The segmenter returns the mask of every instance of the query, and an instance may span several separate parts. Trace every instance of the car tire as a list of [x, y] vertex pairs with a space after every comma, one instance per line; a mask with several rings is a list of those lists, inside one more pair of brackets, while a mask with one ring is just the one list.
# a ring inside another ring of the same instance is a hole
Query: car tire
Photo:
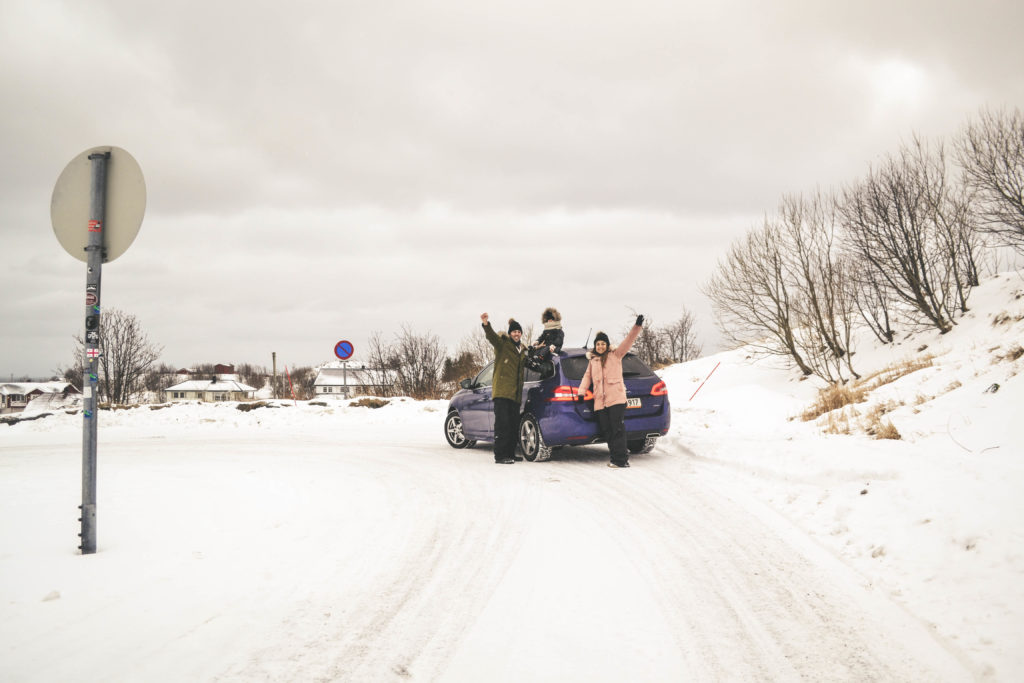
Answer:
[[462, 449], [470, 446], [474, 443], [467, 439], [464, 432], [461, 417], [458, 412], [454, 410], [448, 413], [444, 423], [444, 431], [446, 440], [451, 447], [458, 449]]
[[545, 461], [551, 458], [552, 448], [546, 445], [537, 420], [532, 415], [526, 414], [521, 420], [519, 432], [519, 446], [525, 459], [529, 461]]
[[638, 439], [634, 440], [628, 440], [627, 445], [628, 451], [632, 454], [646, 454], [651, 452], [655, 446], [655, 442], [651, 440], [650, 444], [646, 439]]

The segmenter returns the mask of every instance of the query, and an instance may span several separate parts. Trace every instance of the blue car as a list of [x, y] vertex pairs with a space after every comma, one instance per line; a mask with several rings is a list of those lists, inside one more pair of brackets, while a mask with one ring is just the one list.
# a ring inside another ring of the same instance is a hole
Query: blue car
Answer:
[[[586, 349], [562, 349], [543, 371], [526, 370], [518, 438], [518, 446], [528, 461], [548, 461], [554, 449], [569, 445], [583, 445], [604, 442], [593, 407], [592, 394], [588, 391], [583, 402], [577, 401], [578, 389], [587, 367]], [[628, 450], [632, 453], [648, 453], [653, 449], [658, 438], [666, 434], [670, 426], [670, 407], [666, 384], [644, 363], [631, 352], [623, 358], [623, 377], [627, 392], [625, 423]], [[475, 378], [462, 380], [460, 389], [450, 401], [444, 424], [445, 437], [450, 446], [461, 449], [473, 446], [477, 441], [494, 442], [493, 400], [491, 396], [493, 369], [492, 362], [482, 369]]]

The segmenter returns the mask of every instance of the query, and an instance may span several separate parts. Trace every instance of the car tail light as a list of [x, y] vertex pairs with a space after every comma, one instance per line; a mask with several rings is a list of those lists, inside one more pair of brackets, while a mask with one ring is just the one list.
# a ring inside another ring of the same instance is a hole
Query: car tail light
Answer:
[[653, 396], [667, 395], [667, 387], [664, 381], [660, 381], [652, 387], [650, 394]]
[[562, 385], [557, 387], [553, 390], [552, 395], [547, 401], [553, 402], [574, 401], [576, 398], [575, 388], [568, 385]]
[[[569, 402], [577, 400], [578, 393], [577, 388], [570, 385], [560, 385], [553, 390], [552, 395], [547, 401], [552, 402]], [[584, 400], [592, 400], [593, 394], [589, 389], [584, 396]]]

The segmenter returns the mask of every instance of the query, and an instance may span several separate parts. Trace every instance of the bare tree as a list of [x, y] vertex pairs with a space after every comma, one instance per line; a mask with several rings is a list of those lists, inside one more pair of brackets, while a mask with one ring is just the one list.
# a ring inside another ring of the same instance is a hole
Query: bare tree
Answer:
[[845, 190], [839, 208], [848, 247], [864, 263], [875, 270], [889, 293], [915, 311], [917, 319], [923, 319], [944, 333], [951, 329], [953, 322], [949, 312], [950, 278], [948, 273], [953, 265], [936, 236], [934, 195], [940, 191], [927, 185], [935, 179], [929, 166], [928, 152], [922, 143], [916, 141], [911, 147], [904, 146], [898, 155], [888, 157], [877, 169], [870, 170], [866, 178]]
[[[98, 386], [99, 397], [108, 402], [126, 405], [136, 399], [143, 389], [143, 380], [147, 372], [159, 358], [162, 348], [149, 341], [138, 320], [134, 315], [115, 309], [107, 309], [102, 312], [98, 334], [98, 344], [100, 351]], [[78, 345], [77, 364], [84, 371], [83, 361], [85, 345], [81, 336], [74, 336]]]
[[878, 271], [865, 262], [859, 263], [852, 259], [848, 259], [849, 274], [848, 281], [854, 304], [863, 321], [881, 343], [886, 344], [893, 342], [895, 333], [892, 326], [891, 300], [883, 280]]
[[1012, 111], [983, 110], [977, 120], [968, 124], [956, 141], [957, 158], [964, 172], [967, 183], [974, 193], [974, 200], [981, 222], [981, 229], [995, 236], [999, 242], [1012, 246], [1019, 251], [1024, 251], [1024, 116], [1019, 108]]
[[690, 361], [700, 357], [703, 348], [697, 341], [695, 326], [695, 318], [692, 312], [684, 310], [678, 319], [664, 327], [661, 332], [663, 337], [670, 362], [679, 363]]
[[74, 336], [75, 347], [72, 353], [72, 362], [66, 366], [58, 366], [53, 372], [60, 380], [71, 384], [81, 391], [84, 386], [84, 375], [86, 371], [86, 366], [84, 356], [84, 351], [79, 338]]
[[487, 340], [483, 333], [480, 325], [476, 325], [474, 330], [460, 340], [457, 350], [458, 355], [467, 355], [471, 356], [481, 369], [494, 357], [494, 349]]
[[819, 193], [809, 198], [793, 196], [784, 197], [780, 206], [778, 222], [782, 251], [785, 256], [787, 278], [793, 287], [796, 316], [794, 336], [806, 359], [817, 375], [830, 382], [844, 381], [843, 364], [853, 377], [859, 377], [852, 365], [850, 349], [855, 314], [846, 265], [839, 250], [834, 199]]
[[302, 398], [307, 400], [315, 397], [315, 383], [317, 372], [315, 368], [305, 366], [297, 369], [292, 372], [292, 379], [296, 389], [297, 395], [301, 390]]
[[172, 385], [175, 381], [176, 368], [166, 363], [160, 363], [150, 368], [145, 374], [143, 380], [143, 384], [146, 390], [152, 392], [159, 392]]
[[381, 386], [385, 395], [403, 395], [418, 399], [440, 398], [443, 394], [442, 375], [446, 358], [445, 349], [438, 338], [430, 333], [416, 334], [409, 325], [404, 324], [392, 343], [386, 343], [379, 332], [374, 332], [369, 339], [369, 359], [375, 383]]
[[453, 357], [445, 357], [441, 373], [441, 381], [443, 385], [444, 393], [449, 395], [457, 391], [458, 384], [464, 379], [474, 377], [482, 367], [475, 356], [468, 352], [459, 352]]
[[263, 367], [247, 363], [236, 366], [236, 372], [241, 382], [258, 390], [263, 388], [267, 383], [268, 371]]
[[216, 373], [216, 364], [212, 363], [199, 363], [201, 364], [196, 364], [191, 368], [192, 376], [196, 378], [202, 378], [211, 379], [215, 377]]
[[938, 249], [945, 257], [940, 271], [944, 279], [942, 285], [943, 291], [947, 293], [943, 301], [948, 311], [968, 312], [967, 302], [971, 289], [980, 283], [978, 261], [982, 246], [980, 234], [977, 227], [977, 214], [972, 205], [969, 191], [965, 185], [950, 179], [943, 145], [938, 144], [933, 153], [922, 157], [921, 162], [923, 187]]
[[395, 387], [393, 380], [394, 373], [392, 365], [394, 360], [390, 346], [384, 339], [380, 331], [374, 331], [368, 339], [367, 372], [372, 382], [378, 389], [377, 394], [385, 397], [394, 395]]
[[474, 377], [493, 357], [493, 348], [478, 327], [473, 333], [467, 335], [460, 342], [453, 358], [446, 358], [442, 374], [442, 380], [446, 385], [446, 392], [457, 390], [457, 383], [466, 377]]
[[767, 354], [788, 356], [806, 376], [812, 374], [813, 370], [803, 357], [794, 330], [798, 314], [793, 300], [796, 293], [787, 276], [785, 256], [782, 251], [783, 236], [778, 226], [766, 219], [762, 227], [751, 231], [745, 236], [731, 245], [727, 254], [702, 291], [711, 300], [716, 322], [726, 339], [738, 345], [750, 345], [755, 349]]
[[[698, 358], [701, 352], [701, 347], [697, 342], [694, 327], [694, 315], [685, 310], [677, 320], [665, 326], [657, 326], [651, 317], [647, 317], [643, 329], [634, 344], [633, 352], [648, 365], [657, 368]], [[628, 336], [632, 324], [622, 330], [622, 337]]]
[[[665, 338], [654, 322], [652, 318], [647, 317], [644, 325], [633, 346], [633, 352], [645, 363], [652, 366], [660, 366], [669, 364]], [[622, 339], [627, 336], [633, 325], [631, 324], [621, 332]]]
[[392, 348], [392, 366], [395, 372], [396, 385], [399, 393], [416, 399], [439, 398], [441, 393], [441, 373], [446, 356], [445, 350], [438, 337], [429, 333], [416, 334], [408, 324], [404, 324]]

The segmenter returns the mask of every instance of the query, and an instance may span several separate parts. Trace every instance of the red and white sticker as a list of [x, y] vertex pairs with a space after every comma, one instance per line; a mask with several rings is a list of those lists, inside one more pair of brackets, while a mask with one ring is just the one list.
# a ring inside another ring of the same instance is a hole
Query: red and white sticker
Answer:
[[92, 306], [96, 304], [98, 300], [96, 294], [89, 291], [86, 295], [86, 306]]
[[88, 223], [88, 232], [102, 232], [102, 224], [100, 220], [91, 219]]
[[100, 351], [95, 348], [87, 349], [86, 354], [87, 358], [92, 359], [97, 359], [100, 355]]

